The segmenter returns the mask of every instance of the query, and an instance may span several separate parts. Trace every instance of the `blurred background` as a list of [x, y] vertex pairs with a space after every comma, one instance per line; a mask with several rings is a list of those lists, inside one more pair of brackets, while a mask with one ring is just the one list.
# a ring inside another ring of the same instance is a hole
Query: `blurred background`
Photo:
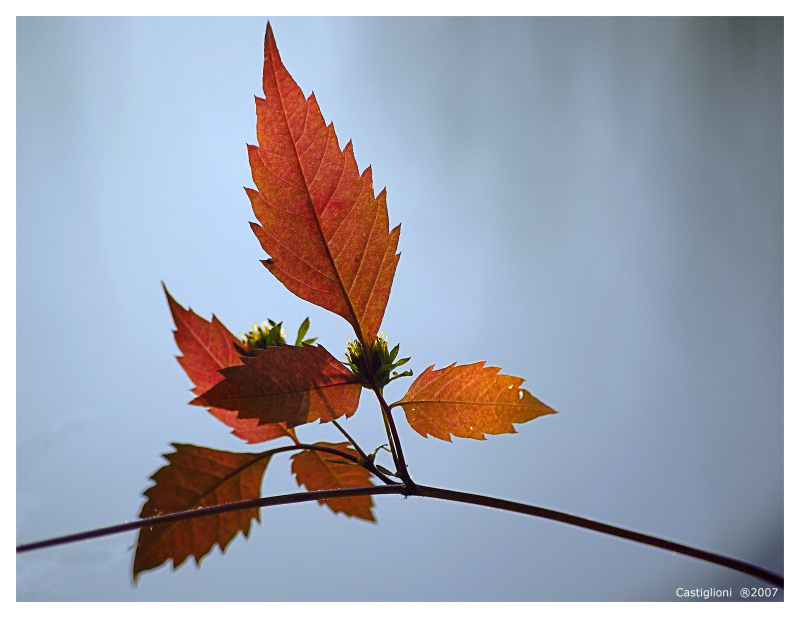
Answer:
[[[360, 169], [372, 164], [376, 193], [387, 186], [391, 226], [402, 222], [399, 266], [382, 328], [415, 370], [484, 360], [522, 378], [530, 392], [560, 411], [484, 441], [423, 439], [398, 415], [399, 432], [416, 482], [553, 508], [732, 556], [783, 573], [783, 19], [431, 19], [276, 18], [271, 20], [284, 64], [307, 95], [314, 91], [326, 120], [334, 122], [341, 147], [351, 138]], [[265, 450], [240, 441], [203, 409], [189, 405], [191, 384], [179, 366], [161, 280], [178, 301], [206, 318], [215, 313], [235, 334], [269, 317], [284, 322], [289, 335], [309, 315], [312, 335], [341, 360], [350, 330], [345, 320], [292, 296], [259, 262], [263, 253], [247, 222], [254, 220], [243, 186], [251, 186], [245, 143], [255, 143], [254, 95], [260, 92], [265, 18], [17, 19], [17, 302], [16, 541], [24, 543], [136, 519], [143, 493], [173, 441], [238, 452]], [[389, 496], [376, 498], [377, 525], [334, 515], [314, 503], [264, 509], [247, 542], [238, 536], [222, 556], [217, 548], [201, 563], [147, 572], [131, 585], [133, 532], [17, 556], [17, 600], [529, 601], [676, 600], [675, 588], [723, 588], [761, 585], [760, 581], [700, 561], [556, 523], [467, 505]], [[365, 390], [360, 411], [344, 425], [367, 450], [386, 442], [376, 407]], [[277, 456], [266, 471], [263, 494], [295, 492], [288, 456]], [[341, 440], [334, 427], [313, 425], [297, 431], [304, 441]], [[390, 403], [404, 394], [409, 378], [386, 388]]]

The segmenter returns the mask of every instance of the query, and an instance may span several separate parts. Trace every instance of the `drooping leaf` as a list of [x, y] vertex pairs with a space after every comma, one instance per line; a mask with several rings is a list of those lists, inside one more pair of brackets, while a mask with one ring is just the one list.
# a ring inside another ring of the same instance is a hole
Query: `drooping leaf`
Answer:
[[450, 435], [467, 438], [484, 439], [484, 434], [515, 433], [513, 423], [522, 423], [556, 411], [532, 396], [530, 392], [520, 387], [524, 379], [499, 373], [500, 369], [496, 367], [485, 367], [483, 362], [458, 366], [454, 365], [437, 370], [429, 366], [412, 384], [403, 399], [391, 405], [402, 406], [410, 426], [424, 437], [429, 435], [450, 442]]
[[197, 405], [211, 406], [237, 410], [240, 418], [257, 418], [259, 423], [285, 423], [288, 428], [318, 420], [327, 422], [344, 415], [351, 416], [357, 408], [362, 382], [323, 347], [314, 345], [284, 346], [253, 350], [255, 355], [242, 357], [243, 364], [222, 369], [223, 380], [190, 403]]
[[[201, 395], [223, 379], [220, 369], [241, 364], [239, 347], [241, 343], [214, 315], [210, 322], [197, 315], [190, 309], [186, 309], [176, 302], [164, 285], [164, 289], [176, 328], [174, 338], [183, 355], [176, 358], [196, 387], [191, 390], [197, 395]], [[233, 429], [233, 434], [249, 443], [257, 443], [285, 436], [293, 437], [293, 432], [280, 424], [260, 424], [256, 420], [249, 418], [239, 418], [236, 410], [211, 407], [208, 412]]]
[[[350, 465], [346, 460], [335, 455], [313, 450], [304, 450], [292, 456], [292, 471], [299, 485], [304, 485], [310, 491], [368, 486], [372, 484], [370, 472], [360, 465]], [[327, 506], [335, 513], [341, 512], [346, 515], [372, 521], [376, 521], [372, 512], [373, 501], [371, 496], [355, 496], [318, 501]], [[330, 447], [358, 457], [357, 452], [346, 443], [333, 444], [320, 441], [317, 446]]]
[[[242, 454], [219, 451], [186, 444], [173, 444], [175, 451], [164, 456], [170, 462], [151, 477], [156, 483], [143, 493], [148, 499], [141, 510], [140, 517], [145, 518], [199, 508], [258, 498], [269, 456], [258, 454]], [[210, 552], [215, 544], [223, 551], [239, 531], [248, 536], [252, 520], [260, 521], [259, 510], [255, 508], [140, 528], [133, 567], [134, 581], [142, 571], [155, 568], [171, 559], [175, 569], [189, 557], [193, 556], [198, 565], [203, 557]]]
[[262, 247], [271, 257], [262, 263], [294, 294], [344, 317], [353, 327], [359, 340], [369, 346], [376, 337], [383, 317], [399, 255], [395, 253], [399, 236], [399, 226], [389, 231], [385, 189], [375, 198], [369, 166], [359, 175], [351, 143], [341, 150], [332, 124], [326, 125], [314, 95], [307, 99], [282, 64], [269, 24], [266, 32], [263, 82], [264, 98], [256, 98], [258, 146], [248, 146], [252, 177], [258, 190], [246, 189], [259, 224], [251, 225]]

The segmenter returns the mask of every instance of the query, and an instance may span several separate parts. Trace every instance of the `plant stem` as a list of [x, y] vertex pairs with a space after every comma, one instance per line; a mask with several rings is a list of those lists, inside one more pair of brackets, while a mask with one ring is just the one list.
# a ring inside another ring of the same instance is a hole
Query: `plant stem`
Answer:
[[354, 448], [364, 460], [368, 459], [366, 454], [355, 441], [346, 431], [336, 420], [331, 420], [332, 424], [342, 433]]
[[281, 447], [277, 447], [261, 453], [262, 457], [267, 456], [271, 456], [278, 453], [294, 450], [315, 450], [340, 456], [353, 462], [358, 464], [358, 458], [348, 453], [329, 447], [317, 445], [299, 443], [299, 442], [293, 445], [288, 445]]
[[[261, 498], [200, 508], [157, 516], [74, 534], [16, 546], [16, 552], [20, 553], [130, 531], [149, 526], [172, 523], [197, 517], [217, 515], [230, 512], [270, 506], [341, 497], [395, 493], [403, 493], [404, 489], [402, 485], [372, 486], [357, 488], [312, 491]], [[294, 447], [284, 447], [279, 450], [287, 450]]]
[[[315, 491], [268, 497], [196, 509], [149, 518], [75, 534], [17, 546], [18, 553], [125, 532], [153, 525], [170, 523], [202, 516], [216, 515], [233, 511], [332, 498], [386, 494], [415, 495], [489, 507], [552, 520], [656, 547], [729, 568], [755, 577], [780, 588], [784, 588], [784, 577], [761, 567], [736, 559], [577, 516], [549, 509], [491, 497], [421, 485], [416, 485], [413, 490], [402, 484]], [[293, 447], [283, 447], [275, 450], [286, 450]], [[316, 450], [335, 450], [320, 448]]]
[[367, 347], [363, 340], [359, 339], [363, 353], [367, 358], [366, 366], [367, 374], [366, 378], [370, 389], [374, 391], [381, 407], [381, 412], [387, 436], [389, 446], [397, 472], [405, 483], [411, 482], [406, 470], [404, 460], [397, 454], [401, 449], [396, 430], [390, 421], [391, 417], [387, 415], [388, 408], [382, 394], [382, 386], [379, 386], [373, 371], [372, 361], [367, 352], [371, 347]]
[[577, 516], [550, 509], [474, 494], [419, 485], [419, 496], [428, 497], [490, 507], [548, 519], [656, 547], [733, 569], [753, 576], [782, 588], [785, 580], [782, 576], [757, 566], [733, 558], [699, 549], [649, 535], [636, 532]]
[[333, 419], [332, 424], [337, 427], [358, 452], [361, 458], [359, 462], [362, 466], [366, 467], [371, 473], [381, 479], [386, 484], [398, 484], [398, 482], [390, 479], [376, 467], [374, 463], [339, 423]]
[[396, 448], [394, 443], [395, 441], [387, 418], [382, 409], [381, 414], [383, 421], [390, 451], [394, 462], [396, 471], [400, 471], [400, 461], [398, 457]]
[[407, 469], [398, 433], [392, 416], [390, 407], [385, 400], [381, 390], [375, 390], [376, 394], [378, 398], [385, 421], [391, 437], [395, 441], [397, 472], [413, 496], [416, 485], [411, 479]]
[[363, 457], [363, 461], [353, 455], [334, 448], [313, 444], [305, 444], [297, 442], [297, 444], [280, 447], [262, 453], [262, 456], [272, 455], [281, 452], [292, 450], [314, 450], [328, 453], [339, 456], [352, 462], [361, 465], [387, 485], [399, 485], [399, 482], [389, 478], [383, 473], [359, 450]]

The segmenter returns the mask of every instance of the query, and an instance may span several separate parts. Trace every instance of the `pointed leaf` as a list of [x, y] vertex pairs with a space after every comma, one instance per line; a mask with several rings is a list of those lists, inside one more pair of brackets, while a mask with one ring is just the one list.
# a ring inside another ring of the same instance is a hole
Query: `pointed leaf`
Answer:
[[[210, 322], [197, 315], [190, 309], [186, 309], [176, 302], [164, 285], [164, 289], [176, 328], [174, 332], [175, 340], [183, 355], [176, 358], [196, 387], [192, 391], [200, 396], [223, 379], [220, 369], [241, 364], [240, 353], [236, 346], [241, 346], [241, 342], [214, 316]], [[233, 429], [233, 434], [249, 443], [257, 443], [285, 436], [294, 436], [285, 426], [278, 424], [259, 424], [256, 420], [248, 418], [239, 418], [236, 410], [211, 407], [208, 412]]]
[[[299, 485], [304, 485], [310, 491], [368, 486], [372, 484], [370, 472], [360, 465], [339, 465], [335, 455], [313, 450], [306, 450], [292, 456], [292, 471]], [[341, 512], [346, 515], [371, 521], [375, 521], [372, 511], [373, 501], [371, 496], [355, 496], [318, 501], [330, 508], [335, 513]], [[316, 445], [334, 448], [358, 457], [357, 452], [346, 443], [333, 444], [319, 441]], [[341, 458], [341, 462], [348, 461]]]
[[190, 309], [185, 309], [175, 301], [164, 285], [164, 289], [176, 327], [174, 338], [183, 355], [177, 359], [181, 366], [195, 385], [193, 392], [200, 394], [206, 391], [222, 379], [219, 369], [241, 363], [235, 344], [241, 345], [240, 341], [230, 333], [226, 327], [213, 315], [210, 322], [197, 315]]
[[294, 430], [286, 427], [284, 423], [277, 423], [259, 424], [258, 420], [250, 418], [242, 418], [238, 410], [229, 410], [217, 407], [210, 407], [209, 412], [216, 418], [233, 429], [232, 434], [250, 444], [255, 444], [283, 437], [295, 438]]
[[225, 379], [190, 403], [197, 405], [205, 405], [237, 410], [240, 418], [255, 418], [260, 423], [285, 423], [288, 428], [317, 420], [328, 422], [343, 415], [351, 416], [356, 410], [362, 385], [361, 381], [323, 347], [310, 346], [284, 346], [254, 350], [255, 356], [242, 357], [243, 365], [234, 366], [220, 370]]
[[308, 316], [301, 324], [298, 330], [295, 345], [298, 346], [304, 344], [304, 338], [308, 331], [310, 327], [310, 321]]
[[399, 236], [399, 226], [389, 232], [385, 190], [374, 198], [370, 167], [359, 175], [351, 143], [341, 150], [332, 124], [326, 125], [313, 94], [307, 100], [282, 63], [269, 24], [266, 33], [263, 83], [264, 99], [256, 97], [258, 147], [248, 146], [252, 174], [257, 190], [246, 189], [259, 224], [250, 224], [263, 248], [271, 258], [262, 262], [288, 289], [298, 296], [344, 317], [353, 327], [359, 340], [370, 345], [378, 332], [384, 313], [399, 255], [395, 253]]
[[467, 438], [484, 439], [484, 434], [516, 433], [512, 423], [522, 423], [556, 411], [532, 396], [527, 390], [519, 388], [524, 379], [499, 373], [500, 369], [496, 367], [484, 367], [484, 361], [472, 364], [446, 367], [438, 370], [428, 367], [412, 384], [403, 399], [392, 406], [402, 405], [410, 426], [424, 437], [428, 435], [450, 442], [450, 435]]
[[[186, 444], [173, 444], [175, 451], [164, 456], [170, 462], [151, 477], [156, 482], [144, 494], [148, 499], [141, 511], [141, 518], [258, 498], [269, 457], [259, 454], [243, 454], [218, 451]], [[159, 566], [168, 560], [172, 560], [174, 569], [192, 555], [197, 565], [216, 543], [223, 552], [239, 531], [248, 536], [252, 520], [260, 521], [259, 510], [256, 508], [196, 518], [141, 528], [139, 533], [133, 567], [134, 580], [142, 572]]]

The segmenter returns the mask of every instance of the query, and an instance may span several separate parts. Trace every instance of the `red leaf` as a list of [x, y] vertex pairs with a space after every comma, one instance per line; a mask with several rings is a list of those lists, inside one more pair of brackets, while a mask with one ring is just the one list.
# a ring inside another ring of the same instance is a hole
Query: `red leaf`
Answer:
[[356, 410], [362, 385], [360, 380], [321, 346], [282, 346], [254, 350], [256, 355], [242, 357], [244, 364], [220, 370], [225, 379], [190, 403], [197, 405], [206, 405], [237, 410], [240, 418], [255, 418], [260, 423], [285, 423], [288, 428], [317, 420], [328, 422], [343, 415], [351, 416]]
[[[172, 444], [176, 451], [165, 456], [169, 463], [160, 469], [151, 477], [156, 483], [144, 492], [148, 498], [140, 514], [142, 518], [258, 498], [263, 477], [269, 458], [259, 454], [242, 454], [219, 451], [186, 444]], [[253, 518], [260, 522], [259, 509], [255, 508], [140, 528], [133, 567], [134, 581], [141, 572], [158, 567], [168, 560], [172, 560], [173, 568], [177, 568], [191, 555], [197, 564], [217, 544], [223, 552], [240, 530], [247, 538]]]
[[[313, 450], [305, 450], [292, 456], [292, 471], [299, 485], [304, 485], [310, 491], [368, 486], [373, 484], [371, 480], [371, 473], [362, 466], [336, 462], [348, 462], [343, 458], [339, 458], [335, 455]], [[375, 521], [372, 511], [373, 501], [371, 496], [356, 496], [350, 497], [319, 500], [320, 504], [328, 506], [334, 513], [342, 512], [346, 515], [371, 521]], [[357, 452], [346, 443], [335, 444], [320, 442], [315, 445], [333, 448], [358, 457]]]
[[[187, 310], [175, 301], [164, 286], [164, 289], [176, 327], [174, 334], [175, 340], [183, 355], [178, 357], [178, 361], [194, 384], [193, 392], [200, 396], [223, 379], [220, 369], [241, 364], [240, 353], [235, 346], [241, 344], [214, 315], [210, 322], [195, 314], [191, 309]], [[246, 418], [238, 418], [238, 411], [211, 407], [209, 412], [224, 423], [234, 429], [233, 434], [249, 443], [257, 443], [284, 436], [294, 436], [287, 428], [279, 424], [259, 425], [257, 420]]]
[[399, 226], [389, 232], [385, 190], [375, 199], [369, 166], [360, 177], [351, 144], [340, 150], [333, 125], [326, 125], [313, 94], [307, 99], [282, 64], [269, 24], [266, 33], [263, 84], [265, 99], [256, 98], [258, 147], [248, 146], [252, 174], [257, 190], [246, 189], [259, 224], [250, 224], [263, 248], [271, 258], [262, 262], [289, 290], [298, 296], [344, 317], [353, 327], [359, 340], [368, 345], [374, 341], [383, 317], [399, 255], [395, 253], [399, 236]]
[[212, 406], [208, 411], [216, 418], [233, 429], [232, 434], [244, 440], [250, 444], [255, 444], [286, 436], [295, 439], [294, 430], [287, 427], [282, 423], [259, 424], [257, 419], [247, 418], [241, 418], [238, 410], [228, 410]]
[[185, 309], [175, 301], [164, 285], [164, 289], [176, 327], [174, 338], [183, 355], [177, 360], [195, 385], [193, 392], [198, 395], [203, 393], [220, 381], [222, 377], [217, 371], [222, 368], [240, 364], [239, 353], [234, 344], [241, 344], [214, 315], [210, 323], [190, 310]]
[[428, 367], [412, 384], [403, 399], [393, 404], [402, 406], [410, 426], [424, 437], [428, 435], [450, 442], [450, 435], [467, 438], [484, 439], [484, 434], [516, 433], [512, 423], [522, 423], [556, 411], [532, 396], [527, 390], [519, 388], [524, 379], [499, 373], [500, 369], [496, 367], [484, 367], [484, 362], [458, 366], [454, 365], [438, 370]]

